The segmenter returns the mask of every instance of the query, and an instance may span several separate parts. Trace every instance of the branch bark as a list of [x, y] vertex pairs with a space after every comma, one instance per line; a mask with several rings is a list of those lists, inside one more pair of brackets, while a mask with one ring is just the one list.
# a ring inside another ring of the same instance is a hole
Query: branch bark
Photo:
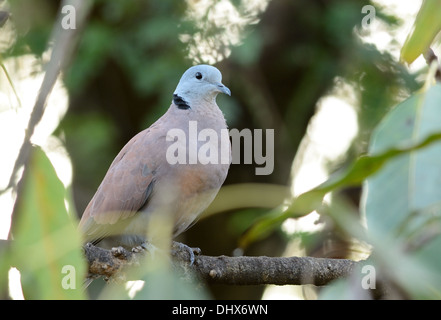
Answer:
[[[264, 256], [254, 257], [245, 256], [237, 257], [221, 256], [217, 257], [201, 255], [197, 256], [194, 264], [190, 267], [188, 251], [176, 251], [173, 256], [173, 262], [185, 270], [191, 270], [201, 279], [209, 283], [236, 285], [259, 285], [264, 284], [287, 285], [295, 285], [312, 284], [318, 286], [323, 286], [334, 280], [350, 275], [359, 262], [345, 259], [334, 259], [307, 257], [268, 257]], [[84, 246], [85, 254], [89, 264], [89, 276], [93, 278], [98, 276], [115, 277], [127, 267], [133, 266], [142, 268], [142, 262], [143, 253], [139, 253], [128, 251], [120, 247], [108, 250], [94, 246], [90, 243]]]

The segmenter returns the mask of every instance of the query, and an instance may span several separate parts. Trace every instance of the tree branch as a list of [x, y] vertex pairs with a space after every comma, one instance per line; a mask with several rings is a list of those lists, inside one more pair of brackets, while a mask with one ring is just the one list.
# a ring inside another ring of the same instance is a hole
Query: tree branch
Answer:
[[[200, 255], [196, 257], [195, 263], [190, 267], [189, 260], [189, 253], [184, 250], [173, 253], [173, 262], [185, 270], [191, 270], [200, 278], [209, 283], [236, 285], [259, 285], [263, 284], [292, 285], [312, 284], [319, 286], [323, 286], [336, 279], [348, 276], [354, 269], [358, 263], [352, 260], [305, 257], [268, 257], [264, 256], [254, 257], [235, 257], [221, 256], [217, 257]], [[89, 264], [89, 277], [95, 277], [99, 276], [114, 277], [130, 266], [142, 267], [142, 262], [143, 253], [130, 252], [120, 247], [108, 250], [94, 246], [90, 243], [84, 246], [85, 254]]]

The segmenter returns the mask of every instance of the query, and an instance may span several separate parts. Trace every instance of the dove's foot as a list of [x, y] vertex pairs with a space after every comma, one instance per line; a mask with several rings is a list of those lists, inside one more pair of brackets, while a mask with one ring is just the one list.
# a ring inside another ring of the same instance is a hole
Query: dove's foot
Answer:
[[173, 241], [172, 246], [171, 254], [174, 255], [178, 255], [180, 251], [187, 251], [190, 257], [190, 265], [193, 265], [195, 261], [195, 254], [198, 255], [201, 253], [201, 249], [199, 248], [194, 248], [190, 247], [185, 244], [179, 242]]

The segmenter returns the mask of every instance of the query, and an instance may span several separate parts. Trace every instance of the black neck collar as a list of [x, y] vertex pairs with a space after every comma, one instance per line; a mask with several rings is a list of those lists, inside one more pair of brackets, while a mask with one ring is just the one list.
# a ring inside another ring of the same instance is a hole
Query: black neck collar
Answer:
[[180, 109], [181, 109], [185, 110], [190, 109], [190, 105], [180, 96], [176, 94], [173, 94], [173, 103]]

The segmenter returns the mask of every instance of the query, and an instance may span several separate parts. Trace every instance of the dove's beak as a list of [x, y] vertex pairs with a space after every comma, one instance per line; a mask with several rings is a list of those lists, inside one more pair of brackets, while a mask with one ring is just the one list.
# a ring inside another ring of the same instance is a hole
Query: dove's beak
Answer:
[[231, 96], [231, 93], [230, 89], [221, 83], [215, 83], [215, 86], [218, 88], [219, 92], [226, 94], [230, 96]]

